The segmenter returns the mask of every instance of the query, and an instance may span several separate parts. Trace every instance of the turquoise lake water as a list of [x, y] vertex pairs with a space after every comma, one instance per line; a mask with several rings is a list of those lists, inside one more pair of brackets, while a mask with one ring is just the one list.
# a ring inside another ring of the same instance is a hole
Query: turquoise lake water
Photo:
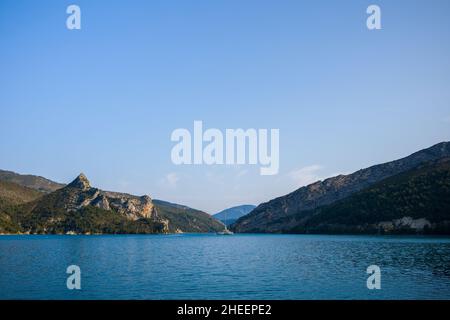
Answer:
[[[450, 238], [428, 237], [290, 235], [240, 235], [228, 236], [183, 234], [179, 235], [34, 236], [0, 236], [0, 299], [450, 299]], [[66, 267], [74, 264], [81, 268], [81, 290], [68, 290], [66, 286]], [[367, 275], [366, 270], [369, 265], [378, 265], [381, 269], [381, 290], [369, 290], [366, 285]]]

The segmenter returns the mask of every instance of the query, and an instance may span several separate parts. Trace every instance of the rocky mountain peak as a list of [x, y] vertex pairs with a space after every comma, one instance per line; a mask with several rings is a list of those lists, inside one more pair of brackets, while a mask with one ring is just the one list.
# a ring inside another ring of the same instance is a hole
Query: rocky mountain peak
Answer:
[[91, 188], [90, 183], [86, 176], [82, 173], [80, 173], [75, 180], [72, 181], [68, 186], [73, 188], [77, 188], [83, 190], [88, 190]]

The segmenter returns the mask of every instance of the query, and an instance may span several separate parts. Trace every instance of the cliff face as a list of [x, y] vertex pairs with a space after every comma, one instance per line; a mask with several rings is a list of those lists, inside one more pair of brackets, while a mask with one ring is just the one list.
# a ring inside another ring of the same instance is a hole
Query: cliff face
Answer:
[[321, 206], [328, 205], [345, 198], [386, 178], [396, 175], [414, 168], [423, 163], [439, 159], [450, 156], [450, 142], [443, 142], [429, 148], [417, 152], [407, 157], [401, 159], [360, 170], [352, 174], [346, 175], [341, 175], [311, 184], [301, 188], [287, 195], [275, 199], [260, 205], [247, 215], [241, 218], [233, 225], [233, 229], [237, 232], [281, 232], [293, 226], [285, 224], [290, 220], [285, 218], [295, 215], [298, 215], [306, 211], [315, 209]]
[[[96, 188], [92, 188], [88, 180], [84, 174], [80, 174], [75, 180], [62, 189], [64, 189], [71, 192], [63, 192], [66, 194], [65, 203], [65, 208], [69, 211], [75, 211], [87, 206], [91, 206], [106, 210], [114, 210], [132, 220], [136, 220], [142, 218], [157, 219], [158, 215], [157, 211], [150, 197], [146, 195], [139, 197], [123, 193], [103, 191]], [[68, 193], [70, 196], [66, 197]]]

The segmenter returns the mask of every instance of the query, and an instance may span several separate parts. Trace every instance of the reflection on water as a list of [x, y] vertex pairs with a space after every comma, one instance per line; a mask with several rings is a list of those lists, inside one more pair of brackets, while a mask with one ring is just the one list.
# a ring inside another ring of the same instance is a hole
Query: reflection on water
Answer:
[[[450, 238], [418, 237], [276, 235], [237, 235], [233, 236], [197, 235], [128, 235], [124, 236], [0, 236], [0, 298], [5, 299], [450, 299]], [[72, 263], [81, 267], [82, 291], [71, 291], [66, 288], [66, 267]], [[366, 286], [366, 267], [374, 264], [381, 267], [381, 290], [368, 290]]]

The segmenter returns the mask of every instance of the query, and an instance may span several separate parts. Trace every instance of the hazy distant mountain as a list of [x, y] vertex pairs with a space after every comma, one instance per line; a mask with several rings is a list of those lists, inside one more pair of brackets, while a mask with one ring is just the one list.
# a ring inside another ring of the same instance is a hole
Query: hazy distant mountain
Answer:
[[161, 203], [155, 204], [149, 196], [136, 196], [128, 194], [106, 191], [91, 187], [86, 175], [80, 174], [74, 181], [62, 188], [50, 193], [44, 193], [10, 182], [0, 182], [0, 233], [30, 233], [35, 234], [60, 233], [158, 233], [181, 232], [211, 232], [223, 230], [224, 226], [206, 213], [190, 208], [176, 207]]
[[231, 207], [213, 215], [214, 218], [221, 221], [226, 224], [229, 225], [233, 224], [236, 220], [246, 215], [252, 211], [257, 206], [253, 205], [241, 205], [239, 206]]
[[[320, 207], [332, 204], [339, 200], [344, 199], [383, 180], [415, 168], [428, 162], [450, 157], [450, 142], [443, 142], [426, 149], [422, 150], [402, 159], [370, 167], [348, 175], [341, 175], [311, 184], [301, 188], [285, 196], [280, 197], [260, 205], [249, 214], [239, 219], [232, 227], [237, 232], [271, 232], [275, 233], [288, 231], [295, 227], [301, 217]], [[424, 208], [424, 212], [432, 209], [430, 208]], [[404, 212], [405, 216], [408, 214], [408, 210]]]
[[31, 175], [23, 175], [15, 173], [15, 172], [0, 170], [0, 181], [5, 181], [10, 182], [46, 193], [49, 193], [61, 188], [65, 186], [64, 185], [39, 176]]

